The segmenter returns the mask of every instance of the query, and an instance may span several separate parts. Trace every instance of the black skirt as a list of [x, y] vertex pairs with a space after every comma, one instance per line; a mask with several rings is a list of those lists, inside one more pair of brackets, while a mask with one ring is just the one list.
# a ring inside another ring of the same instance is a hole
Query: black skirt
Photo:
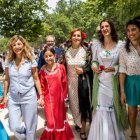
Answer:
[[78, 93], [79, 103], [79, 107], [81, 115], [81, 119], [86, 121], [88, 118], [91, 123], [91, 103], [90, 99], [91, 101], [90, 88], [89, 90], [90, 86], [90, 85], [86, 76], [87, 75], [79, 75], [78, 78]]

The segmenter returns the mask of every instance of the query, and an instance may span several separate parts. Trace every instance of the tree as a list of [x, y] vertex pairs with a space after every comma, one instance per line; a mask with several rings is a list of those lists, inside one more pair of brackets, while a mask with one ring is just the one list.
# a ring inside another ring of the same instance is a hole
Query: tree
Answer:
[[64, 41], [68, 38], [69, 33], [73, 28], [78, 27], [87, 33], [89, 42], [93, 37], [96, 37], [100, 21], [105, 18], [112, 20], [119, 34], [119, 37], [123, 39], [125, 36], [125, 25], [128, 20], [136, 16], [140, 15], [140, 11], [139, 4], [140, 6], [140, 1], [136, 0], [131, 1], [129, 0], [87, 0], [84, 2], [80, 0], [58, 0], [56, 8], [52, 13], [48, 13], [48, 8], [46, 2], [43, 0], [0, 0], [0, 10], [1, 8], [0, 17], [0, 30], [1, 34], [5, 37], [10, 37], [16, 34], [21, 34], [35, 44], [39, 44], [38, 38], [42, 41], [46, 35], [50, 34], [54, 34], [56, 36], [56, 40], [58, 44]]
[[55, 35], [56, 39], [56, 41], [57, 45], [67, 40], [69, 33], [70, 32], [72, 28], [72, 24], [69, 18], [62, 14], [63, 15], [61, 15], [54, 13], [55, 14], [51, 14], [47, 20], [46, 18], [46, 25], [51, 25], [50, 28], [49, 33], [48, 31], [46, 35], [51, 34]]
[[13, 0], [0, 0], [0, 10], [1, 8], [0, 17], [0, 27], [1, 35], [5, 36], [6, 37], [10, 37], [16, 34], [18, 34], [22, 35], [30, 40], [33, 40], [38, 37], [38, 35], [42, 34], [43, 30], [43, 27], [42, 22], [44, 19], [45, 18], [44, 15], [46, 16], [46, 12], [47, 6], [44, 0]]
[[2, 53], [6, 51], [7, 49], [9, 39], [7, 38], [0, 38], [0, 52]]

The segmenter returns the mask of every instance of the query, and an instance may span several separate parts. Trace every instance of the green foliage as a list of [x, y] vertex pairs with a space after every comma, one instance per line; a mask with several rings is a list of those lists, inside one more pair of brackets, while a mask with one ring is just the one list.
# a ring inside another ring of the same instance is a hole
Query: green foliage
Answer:
[[7, 38], [0, 38], [0, 53], [2, 53], [8, 50], [7, 49], [9, 39]]
[[55, 14], [51, 14], [49, 17], [49, 18], [46, 19], [46, 26], [49, 26], [50, 27], [48, 31], [47, 33], [46, 31], [46, 35], [52, 34], [55, 35], [56, 41], [56, 45], [58, 45], [58, 44], [63, 42], [67, 40], [69, 32], [70, 32], [72, 28], [72, 24], [69, 18], [62, 14], [53, 13]]
[[43, 19], [44, 21], [44, 13], [46, 13], [46, 9], [47, 7], [44, 1], [45, 0], [1, 0], [0, 3], [0, 10], [1, 8], [0, 17], [0, 27], [1, 35], [8, 37], [10, 37], [16, 34], [18, 34], [22, 35], [30, 40], [33, 40], [38, 37], [38, 35], [42, 34], [43, 29], [42, 24]]
[[[136, 16], [140, 15], [140, 11], [139, 4], [140, 6], [140, 1], [136, 0], [131, 1], [129, 0], [88, 0], [84, 1], [78, 0], [58, 0], [56, 8], [52, 13], [48, 13], [47, 1], [41, 0], [0, 0], [0, 10], [1, 8], [0, 17], [0, 32], [2, 36], [6, 37], [10, 37], [16, 34], [21, 34], [31, 42], [32, 46], [36, 47], [41, 46], [44, 42], [46, 36], [50, 34], [54, 34], [56, 38], [56, 45], [67, 40], [69, 34], [72, 29], [78, 27], [87, 33], [88, 37], [87, 41], [90, 41], [94, 37], [96, 37], [99, 24], [102, 19], [107, 18], [113, 21], [120, 37], [122, 40], [125, 36], [125, 25], [128, 20]], [[1, 45], [0, 48], [1, 50]]]

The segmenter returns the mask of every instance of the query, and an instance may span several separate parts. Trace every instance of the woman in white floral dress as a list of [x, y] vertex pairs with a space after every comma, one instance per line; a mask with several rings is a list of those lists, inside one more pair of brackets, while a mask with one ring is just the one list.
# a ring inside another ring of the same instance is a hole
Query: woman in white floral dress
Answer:
[[[122, 41], [118, 41], [118, 37], [115, 30], [113, 23], [107, 20], [103, 20], [100, 25], [100, 29], [99, 40], [101, 41], [95, 40], [93, 40], [92, 51], [93, 56], [92, 61], [93, 59], [92, 68], [94, 73], [93, 90], [93, 97], [92, 99], [94, 111], [93, 114], [93, 118], [88, 138], [88, 140], [125, 140], [125, 137], [123, 131], [123, 127], [126, 127], [127, 121], [124, 121], [127, 117], [125, 113], [125, 109], [121, 107], [119, 94], [118, 93], [119, 88], [118, 87], [118, 75], [117, 77], [118, 72], [119, 52], [123, 45]], [[121, 116], [124, 115], [123, 117]]]

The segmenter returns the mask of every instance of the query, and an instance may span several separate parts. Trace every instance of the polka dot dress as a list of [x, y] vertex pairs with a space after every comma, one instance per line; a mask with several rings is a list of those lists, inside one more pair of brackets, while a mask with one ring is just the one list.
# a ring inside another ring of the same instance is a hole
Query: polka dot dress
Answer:
[[68, 82], [68, 94], [70, 103], [70, 107], [74, 120], [75, 124], [79, 126], [81, 126], [81, 117], [79, 109], [79, 105], [78, 92], [78, 75], [76, 74], [75, 67], [81, 67], [85, 65], [86, 59], [86, 50], [85, 52], [84, 48], [80, 47], [76, 49], [73, 49], [71, 46], [67, 51], [65, 55], [67, 65], [67, 69], [68, 73], [67, 72]]

